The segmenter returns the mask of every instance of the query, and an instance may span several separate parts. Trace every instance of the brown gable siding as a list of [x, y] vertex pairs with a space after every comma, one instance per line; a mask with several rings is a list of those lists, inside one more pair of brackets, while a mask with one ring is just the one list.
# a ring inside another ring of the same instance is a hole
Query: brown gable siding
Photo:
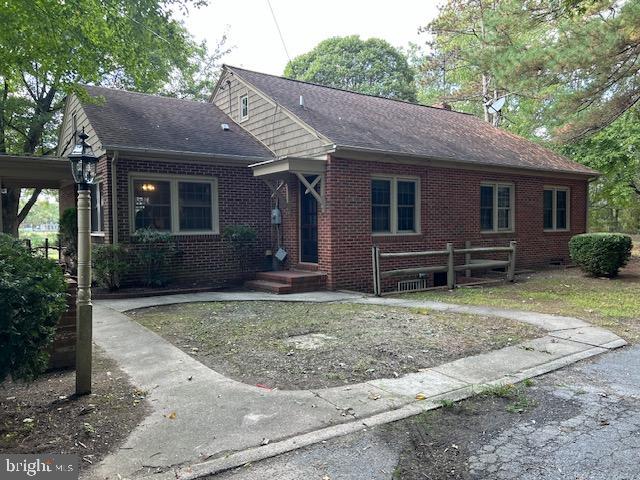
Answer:
[[73, 94], [66, 98], [65, 113], [62, 125], [60, 127], [58, 149], [57, 155], [63, 157], [67, 156], [72, 150], [75, 143], [72, 137], [74, 136], [73, 123], [73, 116], [76, 115], [76, 126], [78, 131], [82, 131], [83, 126], [86, 134], [90, 136], [87, 140], [98, 156], [104, 155], [105, 151], [102, 146], [93, 126], [89, 120], [81, 103], [76, 95]]
[[[278, 156], [305, 154], [314, 154], [325, 150], [330, 141], [317, 134], [312, 133], [312, 130], [303, 126], [293, 118], [279, 104], [267, 99], [254, 88], [241, 80], [238, 75], [229, 75], [228, 70], [220, 80], [219, 87], [214, 94], [212, 101], [215, 105], [227, 114], [244, 129]], [[240, 96], [248, 94], [249, 106], [249, 117], [243, 121], [240, 116]], [[231, 85], [226, 85], [227, 79]]]

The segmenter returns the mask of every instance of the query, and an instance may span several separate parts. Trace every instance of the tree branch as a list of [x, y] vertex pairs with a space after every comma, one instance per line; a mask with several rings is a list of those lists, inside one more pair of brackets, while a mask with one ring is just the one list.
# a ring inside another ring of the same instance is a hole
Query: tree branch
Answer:
[[17, 222], [18, 224], [22, 223], [37, 200], [39, 195], [43, 189], [40, 188], [36, 188], [29, 199], [20, 212], [17, 217]]

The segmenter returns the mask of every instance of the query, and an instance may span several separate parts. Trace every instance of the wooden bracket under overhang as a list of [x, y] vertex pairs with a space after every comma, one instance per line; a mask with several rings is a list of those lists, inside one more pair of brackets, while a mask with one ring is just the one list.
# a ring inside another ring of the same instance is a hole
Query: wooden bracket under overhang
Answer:
[[[272, 193], [272, 197], [281, 195], [281, 190], [285, 183], [283, 179], [287, 174], [295, 174], [299, 180], [306, 189], [304, 193], [306, 194], [310, 193], [314, 196], [322, 209], [325, 209], [325, 183], [326, 161], [321, 159], [294, 157], [284, 157], [250, 165], [253, 171], [253, 176], [262, 178], [269, 187]], [[316, 176], [312, 181], [307, 180], [307, 176]], [[287, 191], [286, 202], [288, 203], [289, 200]]]

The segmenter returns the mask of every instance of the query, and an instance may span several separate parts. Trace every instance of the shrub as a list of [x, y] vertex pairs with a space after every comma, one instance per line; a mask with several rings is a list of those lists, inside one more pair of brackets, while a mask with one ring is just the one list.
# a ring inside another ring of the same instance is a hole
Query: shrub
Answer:
[[593, 233], [579, 235], [572, 237], [569, 243], [570, 254], [573, 261], [586, 273], [596, 276], [607, 276], [612, 277], [618, 274], [619, 269], [625, 266], [630, 258], [631, 254], [632, 244], [631, 238], [627, 235], [612, 233]]
[[31, 380], [46, 369], [49, 356], [48, 349], [54, 338], [56, 325], [67, 305], [66, 285], [62, 271], [56, 263], [48, 259], [32, 255], [21, 242], [7, 235], [0, 233], [0, 384], [9, 375], [14, 379]]
[[166, 271], [166, 266], [174, 255], [176, 251], [172, 236], [168, 233], [158, 231], [150, 228], [146, 228], [137, 231], [132, 237], [133, 241], [138, 245], [136, 249], [135, 257], [138, 265], [142, 268], [146, 286], [153, 287], [160, 287], [166, 285], [168, 282]]
[[95, 246], [93, 252], [93, 271], [94, 277], [97, 283], [111, 291], [116, 290], [120, 287], [122, 276], [127, 272], [129, 265], [127, 257], [128, 253], [126, 249], [120, 245], [103, 244]]
[[255, 245], [255, 243], [257, 236], [255, 229], [245, 225], [234, 225], [225, 228], [222, 233], [222, 237], [234, 250], [242, 271], [246, 271], [251, 260], [251, 251]]
[[69, 208], [64, 210], [60, 217], [59, 230], [60, 241], [63, 248], [62, 253], [65, 259], [65, 263], [68, 269], [71, 273], [75, 274], [77, 267], [77, 241], [78, 237], [77, 214], [76, 208]]

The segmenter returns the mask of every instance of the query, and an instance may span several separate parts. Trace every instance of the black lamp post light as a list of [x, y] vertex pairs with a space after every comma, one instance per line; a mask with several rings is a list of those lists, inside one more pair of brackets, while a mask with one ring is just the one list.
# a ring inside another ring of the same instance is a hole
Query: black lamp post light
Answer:
[[86, 141], [88, 136], [83, 130], [79, 137], [80, 141], [75, 145], [73, 150], [68, 157], [70, 161], [74, 180], [78, 187], [77, 210], [78, 219], [77, 284], [76, 319], [76, 394], [82, 395], [91, 393], [92, 358], [92, 314], [91, 291], [91, 242], [90, 238], [91, 212], [90, 207], [91, 203], [89, 186], [95, 183], [97, 163], [98, 159], [90, 145]]

